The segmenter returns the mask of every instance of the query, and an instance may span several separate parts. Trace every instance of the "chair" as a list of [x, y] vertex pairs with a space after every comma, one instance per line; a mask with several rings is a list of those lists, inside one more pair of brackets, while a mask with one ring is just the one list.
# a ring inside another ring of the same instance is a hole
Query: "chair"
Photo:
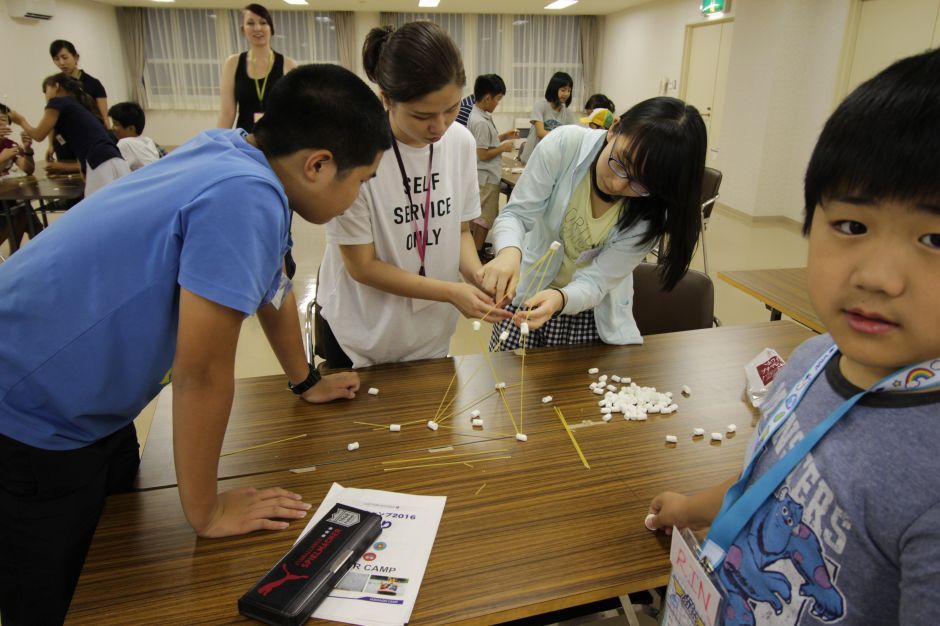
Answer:
[[723, 176], [721, 171], [710, 167], [705, 167], [703, 178], [701, 199], [702, 223], [702, 242], [703, 264], [705, 273], [707, 274], [707, 254], [705, 236], [705, 231], [715, 203], [719, 196], [718, 192]]
[[634, 300], [633, 309], [634, 317], [640, 332], [643, 336], [662, 333], [707, 328], [718, 324], [714, 316], [714, 286], [707, 274], [694, 270], [689, 270], [686, 274], [670, 292], [661, 291], [659, 270], [656, 264], [643, 262], [638, 265], [633, 274], [634, 282]]

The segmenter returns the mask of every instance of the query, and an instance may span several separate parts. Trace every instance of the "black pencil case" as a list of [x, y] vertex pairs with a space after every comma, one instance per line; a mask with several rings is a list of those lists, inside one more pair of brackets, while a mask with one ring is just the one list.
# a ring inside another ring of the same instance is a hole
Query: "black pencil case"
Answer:
[[381, 534], [381, 516], [338, 503], [269, 571], [237, 603], [241, 614], [268, 624], [279, 626], [298, 626], [304, 623], [350, 568]]

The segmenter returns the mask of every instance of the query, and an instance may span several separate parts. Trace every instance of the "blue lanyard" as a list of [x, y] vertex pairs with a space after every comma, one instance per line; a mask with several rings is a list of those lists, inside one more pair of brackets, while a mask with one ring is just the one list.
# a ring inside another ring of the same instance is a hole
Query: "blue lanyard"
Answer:
[[782, 402], [771, 412], [757, 436], [756, 447], [741, 477], [726, 493], [722, 506], [712, 525], [701, 554], [706, 569], [713, 570], [721, 564], [728, 548], [757, 511], [789, 474], [840, 419], [866, 394], [876, 392], [922, 389], [940, 386], [940, 359], [932, 359], [911, 367], [903, 368], [883, 379], [869, 389], [861, 391], [843, 402], [824, 420], [813, 429], [748, 489], [747, 485], [758, 458], [772, 436], [792, 415], [809, 388], [837, 351], [837, 346], [833, 345], [825, 352], [793, 387]]

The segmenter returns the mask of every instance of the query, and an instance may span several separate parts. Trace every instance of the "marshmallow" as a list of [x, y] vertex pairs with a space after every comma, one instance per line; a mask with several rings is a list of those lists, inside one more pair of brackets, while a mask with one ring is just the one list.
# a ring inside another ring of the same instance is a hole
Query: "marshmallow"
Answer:
[[611, 378], [612, 381], [617, 383], [621, 382], [621, 377], [618, 375], [612, 375]]
[[542, 398], [542, 403], [547, 403], [545, 404], [552, 402], [553, 398], [551, 395], [547, 395]]
[[474, 409], [470, 414], [471, 418], [476, 418], [480, 416], [481, 414], [479, 410], [478, 409]]
[[735, 433], [736, 431], [736, 425], [734, 424], [729, 424], [727, 427], [727, 432], [730, 433]]
[[651, 531], [655, 531], [657, 527], [653, 526], [653, 521], [656, 516], [652, 513], [649, 513], [644, 520], [644, 524], [647, 529]]
[[558, 241], [554, 241], [549, 246], [550, 250], [555, 251], [556, 251], [561, 248], [561, 243]]
[[499, 342], [504, 342], [509, 338], [509, 334], [510, 334], [508, 330], [504, 330], [499, 336]]
[[702, 436], [704, 436], [705, 432], [706, 431], [702, 428], [695, 428], [693, 431], [693, 436], [697, 437]]
[[690, 387], [687, 385], [683, 385], [681, 388], [681, 393], [685, 396], [690, 396], [692, 392]]
[[615, 392], [617, 391], [617, 387], [615, 385], [611, 384], [606, 386], [606, 388], [608, 391]]
[[589, 375], [590, 374], [597, 374], [599, 371], [599, 369], [595, 367], [593, 367], [588, 370]]
[[439, 426], [435, 421], [431, 420], [427, 421], [427, 426], [430, 430], [434, 431], [438, 430]]
[[472, 329], [475, 331], [479, 331], [481, 328], [481, 322], [478, 320], [474, 320], [472, 323]]
[[528, 322], [522, 322], [520, 325], [520, 335], [525, 337], [529, 335], [529, 327], [527, 323]]
[[676, 436], [672, 435], [666, 435], [665, 440], [667, 443], [671, 443], [675, 444], [678, 440]]
[[602, 420], [606, 422], [608, 422], [611, 420], [612, 416], [610, 414], [606, 414], [602, 416]]
[[356, 450], [360, 447], [358, 442], [352, 442], [347, 445], [347, 449], [348, 451], [352, 451]]
[[515, 438], [519, 441], [527, 441], [527, 435], [526, 435], [522, 433], [516, 433]]
[[368, 390], [368, 394], [371, 395], [377, 395], [379, 394], [379, 390], [377, 388], [371, 387]]
[[601, 414], [609, 415], [612, 411], [611, 407], [602, 407], [600, 410]]
[[604, 383], [608, 380], [608, 376], [605, 374], [604, 374], [600, 376], [599, 375], [598, 382], [603, 383]]
[[507, 386], [505, 382], [503, 381], [499, 381], [501, 382], [496, 383], [495, 388], [498, 389], [505, 389]]
[[603, 388], [599, 388], [595, 387], [593, 391], [595, 394], [600, 395], [604, 395], [605, 392]]
[[474, 427], [483, 427], [483, 422], [482, 418], [475, 418], [471, 421], [471, 425]]
[[714, 441], [720, 441], [724, 438], [723, 437], [722, 433], [718, 432], [715, 432], [711, 433], [711, 439]]
[[401, 430], [401, 425], [399, 424], [390, 424], [388, 429], [392, 432], [400, 432]]

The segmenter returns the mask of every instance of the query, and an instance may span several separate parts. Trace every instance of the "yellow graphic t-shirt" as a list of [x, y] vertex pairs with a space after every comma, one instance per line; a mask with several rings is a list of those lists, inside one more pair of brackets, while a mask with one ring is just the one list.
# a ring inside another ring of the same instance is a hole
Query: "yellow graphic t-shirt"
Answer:
[[563, 243], [563, 261], [560, 269], [550, 286], [557, 288], [565, 287], [570, 281], [575, 271], [590, 264], [600, 252], [609, 235], [611, 229], [619, 218], [623, 205], [622, 198], [599, 218], [593, 218], [591, 206], [591, 194], [590, 171], [588, 171], [576, 188], [570, 199], [561, 227], [560, 236]]

